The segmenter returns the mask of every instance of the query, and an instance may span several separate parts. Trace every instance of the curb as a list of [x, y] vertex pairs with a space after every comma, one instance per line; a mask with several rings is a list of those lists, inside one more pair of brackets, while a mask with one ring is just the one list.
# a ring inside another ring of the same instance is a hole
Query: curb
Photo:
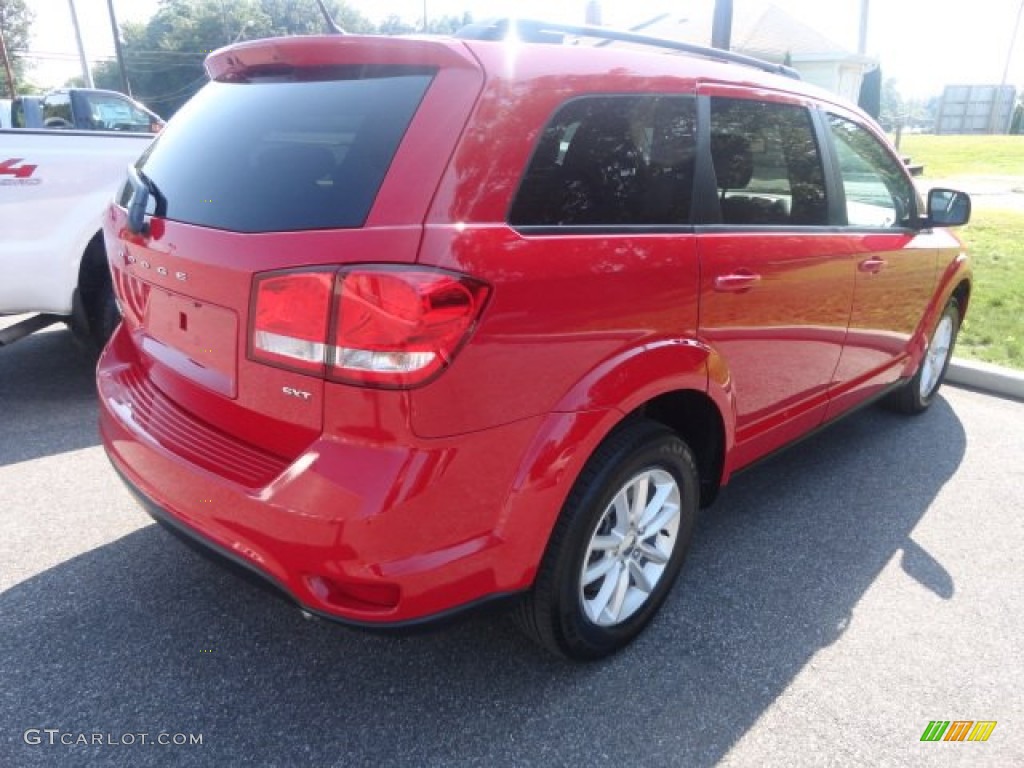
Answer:
[[950, 361], [945, 380], [950, 384], [999, 396], [1024, 401], [1024, 372], [1014, 370], [986, 363], [955, 358]]

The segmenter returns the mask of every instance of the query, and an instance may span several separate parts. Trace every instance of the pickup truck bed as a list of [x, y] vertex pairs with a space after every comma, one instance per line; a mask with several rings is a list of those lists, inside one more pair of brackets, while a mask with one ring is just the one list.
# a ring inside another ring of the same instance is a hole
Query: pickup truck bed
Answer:
[[117, 321], [109, 315], [113, 307], [110, 280], [100, 229], [103, 214], [124, 179], [127, 166], [135, 161], [153, 139], [151, 135], [141, 134], [16, 129], [0, 131], [0, 269], [0, 316], [30, 312], [57, 315], [68, 319], [76, 332], [100, 344]]

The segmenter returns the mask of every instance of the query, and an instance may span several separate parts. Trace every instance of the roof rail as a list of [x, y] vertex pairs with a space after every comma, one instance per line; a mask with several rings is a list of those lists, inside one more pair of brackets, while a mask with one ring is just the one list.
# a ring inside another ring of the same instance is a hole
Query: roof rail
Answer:
[[605, 45], [615, 42], [624, 42], [687, 53], [724, 62], [735, 63], [800, 80], [800, 74], [791, 67], [720, 49], [598, 26], [562, 24], [515, 18], [502, 18], [489, 20], [464, 26], [454, 34], [456, 38], [489, 41], [500, 41], [515, 37], [524, 42], [563, 44], [566, 36], [601, 39]]

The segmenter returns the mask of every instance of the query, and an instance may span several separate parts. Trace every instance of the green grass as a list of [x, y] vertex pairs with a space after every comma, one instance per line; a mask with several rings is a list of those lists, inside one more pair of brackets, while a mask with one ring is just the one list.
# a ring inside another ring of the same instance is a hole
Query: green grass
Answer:
[[[979, 197], [975, 202], [971, 223], [960, 231], [974, 261], [974, 282], [968, 315], [957, 344], [956, 355], [1024, 370], [1024, 210], [1002, 210], [986, 207], [984, 197]], [[1009, 187], [1024, 189], [1024, 135], [1008, 136], [940, 136], [921, 134], [903, 134], [900, 152], [925, 166], [925, 179], [951, 180], [954, 187], [956, 178], [987, 176], [1019, 177], [1020, 184], [1012, 182]], [[964, 188], [970, 189], [970, 184], [965, 181]]]
[[915, 164], [923, 163], [927, 178], [946, 179], [958, 176], [1020, 176], [1024, 185], [1024, 135], [990, 136], [941, 136], [921, 134], [903, 134], [899, 152], [910, 156]]
[[1024, 370], [1024, 212], [1015, 212], [974, 209], [970, 224], [960, 232], [973, 258], [974, 278], [969, 310], [957, 344], [956, 355]]

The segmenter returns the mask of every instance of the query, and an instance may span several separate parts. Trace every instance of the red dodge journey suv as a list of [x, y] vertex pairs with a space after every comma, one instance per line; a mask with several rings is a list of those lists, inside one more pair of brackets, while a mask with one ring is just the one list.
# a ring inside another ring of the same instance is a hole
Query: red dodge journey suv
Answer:
[[206, 64], [211, 81], [171, 122], [137, 163], [104, 226], [123, 321], [98, 364], [102, 435], [113, 465], [150, 513], [169, 528], [267, 579], [310, 613], [361, 626], [401, 627], [433, 620], [491, 600], [509, 598], [525, 631], [550, 650], [572, 658], [598, 658], [625, 646], [652, 619], [681, 570], [697, 514], [734, 472], [858, 406], [883, 398], [903, 413], [923, 412], [936, 397], [970, 296], [970, 266], [959, 240], [943, 227], [966, 223], [971, 201], [959, 191], [933, 190], [924, 204], [899, 158], [869, 117], [780, 67], [737, 55], [601, 29], [505, 22], [468, 28], [452, 39], [331, 36], [250, 41], [211, 53]]

